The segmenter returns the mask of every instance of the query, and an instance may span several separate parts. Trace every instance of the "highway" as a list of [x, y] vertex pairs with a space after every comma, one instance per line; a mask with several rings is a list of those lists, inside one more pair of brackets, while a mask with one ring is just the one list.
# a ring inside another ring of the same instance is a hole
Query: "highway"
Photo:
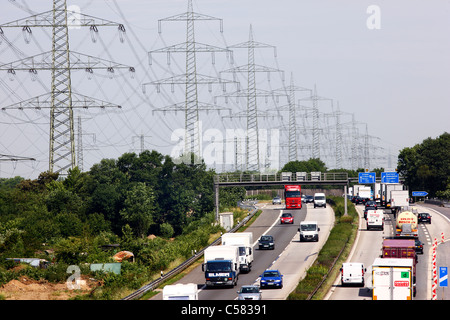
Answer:
[[[238, 285], [233, 288], [205, 288], [204, 283], [205, 281], [201, 266], [197, 267], [176, 283], [196, 283], [200, 289], [199, 300], [233, 300], [237, 298], [237, 291], [242, 285], [259, 284], [259, 275], [267, 268], [279, 269], [283, 276], [284, 285], [282, 289], [263, 289], [262, 296], [263, 300], [284, 300], [295, 287], [303, 276], [308, 268], [314, 261], [318, 253], [325, 242], [334, 223], [334, 214], [331, 208], [314, 208], [309, 204], [303, 204], [302, 210], [285, 210], [284, 205], [261, 205], [262, 213], [245, 232], [253, 232], [254, 248], [254, 262], [251, 272], [247, 274], [243, 273], [239, 275]], [[318, 222], [320, 229], [318, 242], [300, 242], [298, 231], [299, 223], [304, 220], [314, 220]], [[259, 250], [257, 245], [259, 237], [264, 234], [272, 235], [275, 239], [275, 250]], [[294, 224], [279, 224], [279, 218], [282, 212], [291, 212], [294, 217]], [[151, 300], [162, 300], [162, 294], [158, 293]]]
[[[371, 281], [371, 266], [375, 258], [381, 255], [382, 242], [385, 237], [391, 237], [393, 228], [395, 221], [392, 214], [386, 214], [387, 210], [385, 212], [386, 219], [384, 231], [374, 230], [367, 231], [365, 219], [361, 218], [360, 222], [358, 235], [347, 262], [363, 262], [367, 270], [365, 277], [365, 287], [341, 287], [340, 274], [325, 299], [334, 300], [372, 300]], [[417, 274], [417, 282], [416, 284], [417, 292], [415, 300], [431, 300], [432, 270], [431, 260], [432, 256], [432, 243], [435, 237], [440, 242], [442, 232], [450, 237], [450, 220], [444, 215], [429, 207], [414, 205], [410, 208], [419, 212], [429, 212], [432, 216], [432, 224], [419, 224], [419, 238], [424, 244], [424, 253], [418, 255]], [[438, 245], [437, 265], [448, 266], [450, 254], [450, 244], [446, 242]], [[438, 299], [442, 299], [443, 289], [437, 289]], [[357, 210], [362, 218], [363, 213], [363, 206], [357, 206]], [[446, 291], [446, 297], [443, 299], [449, 299], [449, 295]]]

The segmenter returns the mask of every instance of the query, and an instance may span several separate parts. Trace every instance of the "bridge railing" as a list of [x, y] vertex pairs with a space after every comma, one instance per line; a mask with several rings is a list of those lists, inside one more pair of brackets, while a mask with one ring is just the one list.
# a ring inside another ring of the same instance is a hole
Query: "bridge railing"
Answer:
[[284, 183], [295, 182], [299, 182], [306, 181], [304, 182], [323, 181], [341, 181], [348, 180], [348, 174], [345, 172], [332, 172], [328, 173], [316, 172], [312, 172], [308, 173], [304, 172], [298, 172], [294, 173], [288, 172], [280, 172], [282, 173], [268, 174], [258, 173], [254, 174], [240, 173], [227, 173], [219, 174], [215, 176], [215, 184], [226, 183], [240, 183], [263, 182], [280, 182]]

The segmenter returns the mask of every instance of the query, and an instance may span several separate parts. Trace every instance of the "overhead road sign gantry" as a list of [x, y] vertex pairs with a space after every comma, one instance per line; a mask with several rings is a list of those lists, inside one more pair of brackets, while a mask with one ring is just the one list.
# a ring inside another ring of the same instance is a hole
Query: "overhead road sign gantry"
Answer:
[[374, 172], [360, 172], [358, 175], [358, 182], [361, 184], [374, 184], [376, 180], [376, 173]]
[[382, 172], [381, 175], [381, 183], [386, 184], [392, 183], [393, 184], [398, 184], [399, 182], [399, 176], [397, 172]]

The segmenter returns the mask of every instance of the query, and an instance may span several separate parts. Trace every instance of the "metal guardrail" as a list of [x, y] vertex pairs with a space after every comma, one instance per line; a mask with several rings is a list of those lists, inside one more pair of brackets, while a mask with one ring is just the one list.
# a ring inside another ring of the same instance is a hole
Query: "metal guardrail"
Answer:
[[[143, 296], [146, 292], [151, 291], [165, 281], [181, 272], [193, 263], [204, 254], [204, 252], [208, 247], [216, 245], [221, 242], [221, 236], [208, 246], [204, 248], [176, 267], [164, 275], [157, 279], [144, 286], [122, 299], [123, 300], [131, 300], [138, 299]], [[253, 216], [257, 212], [258, 208], [255, 207], [256, 201], [253, 205], [253, 210], [240, 222], [233, 228], [228, 232], [231, 233], [236, 232], [239, 228], [246, 224]]]
[[334, 172], [330, 173], [314, 172], [307, 173], [305, 172], [298, 172], [294, 173], [288, 172], [280, 172], [282, 173], [270, 174], [255, 174], [233, 173], [218, 174], [214, 178], [214, 184], [241, 183], [257, 183], [261, 182], [276, 183], [303, 182], [344, 181], [348, 181], [348, 173], [344, 172]]

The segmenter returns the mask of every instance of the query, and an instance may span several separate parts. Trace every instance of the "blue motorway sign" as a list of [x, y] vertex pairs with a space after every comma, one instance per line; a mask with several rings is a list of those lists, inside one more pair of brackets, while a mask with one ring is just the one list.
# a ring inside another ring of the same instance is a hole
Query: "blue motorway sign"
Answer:
[[424, 197], [428, 195], [429, 194], [425, 191], [413, 191], [412, 194], [412, 196], [417, 197]]
[[376, 173], [374, 172], [365, 172], [363, 173], [359, 173], [358, 176], [358, 180], [360, 184], [374, 184], [376, 180]]
[[390, 183], [394, 184], [399, 183], [399, 176], [397, 172], [381, 172], [381, 183]]
[[448, 287], [448, 271], [447, 267], [439, 267], [439, 286], [442, 287]]

